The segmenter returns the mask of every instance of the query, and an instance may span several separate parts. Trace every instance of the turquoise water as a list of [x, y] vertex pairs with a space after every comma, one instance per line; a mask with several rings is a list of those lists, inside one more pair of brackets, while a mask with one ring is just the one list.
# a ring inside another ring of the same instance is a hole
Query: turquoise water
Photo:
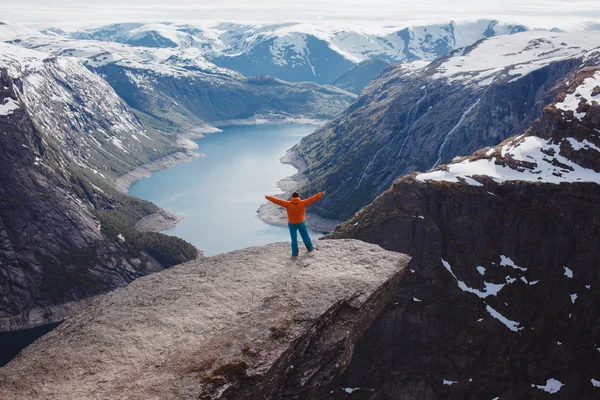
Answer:
[[[290, 241], [288, 227], [277, 227], [263, 223], [257, 216], [257, 208], [265, 202], [264, 195], [281, 192], [276, 186], [277, 181], [296, 172], [292, 166], [279, 163], [279, 158], [303, 137], [311, 133], [317, 128], [313, 125], [253, 125], [222, 127], [223, 132], [208, 135], [204, 138], [196, 140], [198, 151], [206, 156], [155, 173], [149, 178], [136, 182], [130, 188], [130, 194], [152, 202], [169, 211], [187, 216], [178, 226], [163, 233], [183, 238], [202, 250], [209, 256], [247, 247], [282, 241]], [[321, 235], [311, 232], [311, 237], [316, 238]]]

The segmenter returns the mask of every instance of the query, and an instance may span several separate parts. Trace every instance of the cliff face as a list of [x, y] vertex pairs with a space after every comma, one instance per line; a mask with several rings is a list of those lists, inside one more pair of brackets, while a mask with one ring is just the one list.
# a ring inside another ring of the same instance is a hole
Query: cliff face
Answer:
[[454, 156], [470, 154], [481, 147], [493, 145], [528, 128], [558, 92], [562, 83], [583, 65], [594, 65], [598, 58], [596, 51], [586, 52], [598, 45], [598, 34], [581, 35], [535, 32], [527, 32], [509, 36], [494, 37], [453, 53], [424, 67], [420, 64], [403, 64], [389, 68], [363, 90], [359, 98], [344, 114], [302, 140], [293, 150], [302, 161], [298, 165], [311, 182], [303, 190], [309, 192], [327, 189], [329, 195], [313, 209], [317, 214], [334, 219], [346, 219], [389, 187], [396, 178], [417, 170], [424, 171], [450, 161]]
[[528, 131], [493, 148], [480, 150], [473, 155], [427, 173], [404, 177], [332, 234], [333, 238], [356, 238], [411, 255], [410, 273], [403, 278], [387, 308], [360, 341], [350, 366], [336, 386], [362, 388], [350, 395], [337, 391], [321, 398], [382, 399], [486, 398], [540, 398], [554, 392], [553, 398], [597, 399], [600, 362], [600, 316], [597, 305], [600, 287], [597, 261], [600, 256], [600, 138], [600, 73], [597, 68], [580, 70]]
[[57, 399], [129, 398], [134, 399], [315, 399], [321, 388], [342, 372], [349, 361], [355, 343], [389, 299], [409, 260], [406, 256], [358, 241], [325, 241], [318, 250], [295, 259], [289, 259], [287, 244], [282, 243], [247, 249], [199, 260], [139, 279], [127, 287], [107, 294], [26, 349], [0, 371], [0, 399], [52, 398]]
[[0, 70], [0, 86], [4, 88], [0, 94], [0, 133], [0, 157], [2, 164], [0, 171], [0, 207], [2, 211], [0, 219], [0, 284], [2, 295], [0, 299], [0, 330], [13, 329], [63, 317], [66, 311], [55, 307], [69, 301], [76, 301], [124, 284], [150, 271], [160, 269], [160, 265], [150, 264], [147, 269], [130, 264], [123, 259], [124, 247], [119, 241], [104, 240], [99, 221], [73, 190], [68, 173], [60, 171], [65, 165], [63, 157], [35, 127], [14, 89], [16, 84], [8, 75], [7, 70]]
[[0, 289], [0, 331], [13, 330], [62, 319], [92, 296], [129, 283], [136, 278], [195, 257], [196, 250], [178, 239], [166, 238], [156, 234], [137, 234], [132, 228], [135, 221], [158, 210], [154, 205], [116, 193], [110, 182], [115, 176], [172, 148], [154, 132], [146, 131], [130, 109], [107, 84], [74, 59], [61, 58], [0, 43], [0, 161], [0, 239]]

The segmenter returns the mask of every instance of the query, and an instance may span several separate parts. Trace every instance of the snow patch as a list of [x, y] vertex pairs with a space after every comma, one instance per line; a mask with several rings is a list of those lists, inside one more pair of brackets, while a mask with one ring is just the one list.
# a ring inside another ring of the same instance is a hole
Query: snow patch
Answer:
[[565, 111], [572, 111], [576, 119], [581, 120], [585, 117], [586, 113], [584, 112], [577, 112], [577, 109], [580, 103], [584, 98], [590, 105], [592, 101], [600, 101], [600, 93], [592, 97], [592, 93], [595, 87], [600, 86], [600, 71], [597, 71], [593, 76], [584, 80], [582, 84], [575, 89], [574, 93], [567, 94], [564, 101], [556, 104], [555, 107], [560, 110]]
[[509, 266], [515, 269], [523, 271], [526, 271], [527, 269], [516, 265], [512, 260], [512, 259], [504, 255], [500, 255], [500, 260], [501, 258], [500, 265], [503, 266]]
[[532, 387], [536, 387], [548, 393], [554, 394], [555, 393], [559, 392], [564, 384], [563, 384], [559, 381], [553, 378], [549, 378], [551, 379], [548, 379], [545, 385], [536, 385], [532, 384]]
[[567, 267], [565, 265], [564, 267], [564, 276], [565, 276], [572, 279], [573, 277], [573, 271]]
[[591, 182], [600, 183], [600, 174], [592, 169], [582, 167], [560, 154], [560, 145], [552, 142], [552, 139], [545, 139], [534, 136], [528, 136], [521, 139], [517, 138], [502, 146], [501, 153], [503, 157], [510, 155], [514, 160], [527, 162], [531, 167], [523, 165], [514, 169], [504, 164], [496, 164], [496, 156], [490, 159], [484, 158], [472, 161], [467, 159], [459, 163], [450, 164], [444, 168], [417, 175], [416, 179], [422, 182], [430, 180], [437, 181], [444, 181], [458, 183], [462, 179], [477, 175], [485, 175], [500, 183], [506, 181], [517, 181], [544, 182], [557, 184], [563, 182]]
[[20, 108], [20, 105], [16, 101], [9, 97], [9, 98], [4, 99], [4, 103], [0, 105], [0, 115], [7, 115], [12, 114], [15, 110]]
[[570, 143], [570, 144], [572, 148], [576, 151], [582, 150], [583, 149], [587, 150], [592, 149], [598, 152], [600, 152], [600, 148], [595, 145], [587, 140], [585, 139], [581, 142], [578, 141], [573, 138], [569, 137], [565, 139]]
[[442, 262], [444, 266], [457, 282], [460, 289], [465, 292], [472, 293], [476, 295], [481, 298], [485, 298], [489, 296], [496, 296], [499, 291], [507, 284], [512, 282], [500, 284], [492, 283], [484, 281], [485, 286], [484, 290], [475, 289], [468, 286], [462, 281], [459, 280], [453, 272], [451, 267], [449, 263], [442, 258]]
[[492, 316], [493, 317], [501, 322], [509, 329], [514, 332], [518, 332], [520, 330], [524, 328], [520, 327], [519, 328], [520, 323], [515, 321], [509, 320], [509, 319], [505, 317], [489, 305], [486, 305], [486, 309]]

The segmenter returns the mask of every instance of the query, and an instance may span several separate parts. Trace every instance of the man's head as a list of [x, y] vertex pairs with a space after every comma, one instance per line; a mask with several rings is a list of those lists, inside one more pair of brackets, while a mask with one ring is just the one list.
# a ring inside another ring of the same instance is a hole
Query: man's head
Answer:
[[293, 192], [292, 197], [292, 198], [296, 198], [300, 197], [299, 193], [297, 192]]

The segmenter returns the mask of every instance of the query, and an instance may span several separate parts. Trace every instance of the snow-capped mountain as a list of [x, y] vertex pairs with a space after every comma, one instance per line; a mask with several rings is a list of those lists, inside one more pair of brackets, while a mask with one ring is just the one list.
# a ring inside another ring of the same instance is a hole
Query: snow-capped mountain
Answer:
[[144, 128], [132, 111], [105, 81], [82, 65], [75, 57], [59, 57], [43, 52], [28, 49], [0, 42], [0, 68], [6, 69], [9, 78], [19, 83], [14, 89], [18, 96], [18, 100], [29, 110], [31, 117], [42, 134], [60, 143], [65, 156], [71, 161], [103, 177], [108, 177], [118, 175], [161, 155], [166, 150], [167, 142], [156, 134]]
[[[370, 58], [381, 58], [393, 62], [420, 60], [430, 60], [443, 55], [454, 49], [470, 45], [482, 38], [519, 32], [527, 30], [526, 26], [505, 24], [492, 20], [479, 20], [471, 22], [450, 22], [442, 24], [408, 27], [401, 29], [387, 28], [378, 33], [371, 33], [359, 30], [328, 28], [299, 23], [252, 25], [243, 25], [231, 23], [223, 23], [213, 26], [196, 26], [177, 24], [117, 24], [95, 29], [69, 33], [70, 37], [78, 39], [110, 41], [132, 45], [159, 48], [198, 48], [211, 61], [217, 65], [238, 71], [246, 76], [269, 75], [289, 81], [313, 81], [319, 83], [330, 83], [353, 65]], [[66, 35], [64, 31], [51, 29], [46, 31]]]
[[193, 47], [157, 48], [133, 46], [126, 44], [93, 40], [68, 39], [57, 34], [43, 34], [38, 32], [7, 36], [10, 43], [62, 57], [76, 57], [84, 65], [107, 81], [127, 104], [139, 112], [139, 117], [161, 130], [188, 130], [208, 122], [226, 121], [236, 119], [330, 119], [347, 107], [354, 98], [352, 94], [334, 87], [322, 87], [309, 82], [290, 83], [271, 78], [246, 78], [237, 72], [220, 67], [207, 60], [199, 48]]
[[430, 181], [464, 182], [477, 186], [483, 186], [473, 177], [486, 176], [496, 182], [515, 181], [545, 182], [558, 184], [564, 182], [589, 182], [600, 183], [600, 66], [585, 68], [568, 82], [568, 88], [560, 94], [558, 100], [544, 108], [544, 117], [525, 133], [511, 138], [496, 147], [479, 150], [471, 157], [455, 160], [449, 165], [415, 176], [418, 180], [425, 182]]
[[390, 67], [365, 88], [356, 102], [341, 116], [301, 141], [295, 148], [295, 153], [304, 160], [312, 183], [304, 191], [328, 189], [328, 196], [313, 208], [336, 219], [346, 219], [389, 187], [395, 179], [416, 170], [425, 171], [451, 160], [456, 156], [469, 154], [481, 148], [497, 144], [529, 127], [572, 73], [583, 66], [597, 65], [600, 52], [600, 31], [570, 33], [530, 31], [508, 36], [497, 36], [456, 51], [425, 66], [412, 63]]
[[[341, 387], [368, 388], [371, 398], [395, 398], [410, 393], [410, 398], [473, 398], [521, 398], [594, 399], [599, 396], [598, 375], [600, 363], [599, 307], [600, 279], [598, 268], [600, 223], [600, 59], [596, 59], [593, 66], [569, 74], [560, 86], [560, 90], [530, 127], [496, 146], [483, 149], [426, 173], [409, 175], [397, 180], [372, 203], [357, 213], [331, 235], [335, 238], [355, 238], [378, 244], [387, 249], [412, 254], [410, 270], [397, 288], [394, 300], [358, 344], [350, 365], [337, 384]], [[343, 393], [333, 394], [332, 399], [347, 399]]]

